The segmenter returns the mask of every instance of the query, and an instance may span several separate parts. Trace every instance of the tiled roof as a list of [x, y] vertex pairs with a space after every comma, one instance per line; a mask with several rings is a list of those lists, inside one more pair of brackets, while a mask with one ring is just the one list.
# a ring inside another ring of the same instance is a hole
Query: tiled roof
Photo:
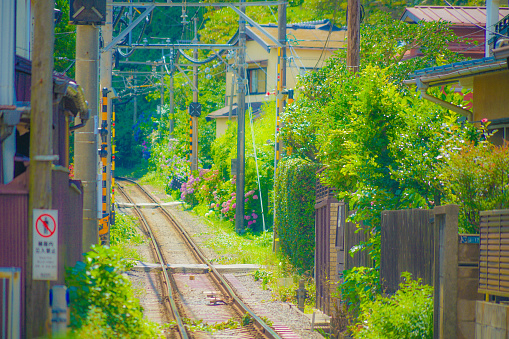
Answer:
[[[455, 25], [476, 26], [474, 25], [485, 26], [486, 22], [486, 7], [476, 6], [417, 6], [415, 7], [406, 8], [401, 20], [408, 22], [433, 21], [437, 21], [442, 20], [450, 22]], [[505, 16], [509, 15], [509, 7], [500, 7], [499, 12], [499, 20], [503, 19]]]
[[[222, 108], [208, 114], [207, 118], [212, 119], [228, 117], [229, 113], [229, 106], [226, 106]], [[256, 116], [260, 114], [261, 112], [261, 107], [263, 103], [261, 102], [254, 102], [250, 103], [246, 103], [245, 106], [246, 112], [248, 109], [250, 105], [253, 111], [253, 115]], [[238, 104], [234, 103], [232, 109], [232, 116], [236, 117], [237, 115], [237, 105]]]
[[404, 81], [405, 84], [416, 84], [420, 87], [420, 83], [425, 83], [431, 86], [446, 84], [456, 82], [462, 78], [466, 78], [485, 73], [507, 70], [507, 61], [504, 59], [497, 59], [493, 57], [479, 59], [460, 62], [418, 70], [409, 75], [409, 79]]
[[493, 57], [484, 58], [480, 59], [464, 61], [445, 65], [441, 66], [436, 66], [422, 69], [418, 70], [408, 76], [411, 78], [417, 77], [425, 75], [431, 75], [435, 74], [448, 72], [452, 71], [456, 71], [476, 66], [489, 64], [494, 62], [497, 60]]

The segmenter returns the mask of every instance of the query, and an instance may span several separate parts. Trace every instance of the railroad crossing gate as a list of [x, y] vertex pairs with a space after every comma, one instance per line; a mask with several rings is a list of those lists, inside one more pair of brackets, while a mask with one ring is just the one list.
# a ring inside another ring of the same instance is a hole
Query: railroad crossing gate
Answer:
[[35, 280], [58, 280], [58, 210], [50, 210], [34, 209], [33, 214], [33, 258], [32, 262], [33, 278]]

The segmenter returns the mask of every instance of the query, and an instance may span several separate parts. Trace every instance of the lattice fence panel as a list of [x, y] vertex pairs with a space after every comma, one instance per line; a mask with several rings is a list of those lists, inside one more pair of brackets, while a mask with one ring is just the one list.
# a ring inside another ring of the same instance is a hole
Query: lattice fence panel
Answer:
[[509, 209], [503, 210], [484, 211], [480, 213], [480, 260], [479, 293], [483, 293], [509, 297]]

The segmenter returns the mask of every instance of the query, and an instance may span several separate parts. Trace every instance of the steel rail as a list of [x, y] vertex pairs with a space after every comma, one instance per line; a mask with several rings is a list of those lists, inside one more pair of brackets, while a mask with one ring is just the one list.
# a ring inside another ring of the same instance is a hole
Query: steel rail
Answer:
[[153, 6], [158, 7], [227, 7], [232, 5], [235, 6], [275, 6], [284, 4], [288, 4], [288, 1], [280, 0], [275, 1], [265, 1], [243, 2], [120, 2], [108, 1], [106, 5], [110, 6], [133, 7], [149, 7]]
[[117, 184], [117, 188], [121, 195], [123, 195], [125, 199], [132, 203], [136, 213], [144, 225], [150, 236], [151, 241], [153, 245], [157, 258], [161, 266], [167, 288], [168, 297], [169, 303], [175, 319], [179, 328], [179, 332], [181, 339], [188, 339], [190, 338], [187, 332], [187, 329], [184, 324], [181, 317], [173, 295], [173, 292], [171, 288], [171, 283], [166, 269], [168, 266], [165, 262], [157, 242], [147, 221], [133, 200], [129, 196], [121, 186]]
[[241, 316], [248, 313], [253, 321], [253, 324], [260, 334], [267, 338], [274, 339], [281, 339], [281, 337], [246, 305], [236, 294], [224, 278], [209, 261], [198, 246], [194, 242], [187, 232], [180, 224], [151, 194], [135, 181], [127, 178], [119, 177], [117, 179], [127, 181], [134, 184], [152, 201], [160, 208], [163, 213], [176, 227], [188, 246], [196, 255], [197, 259], [208, 266], [211, 277], [220, 289], [223, 294], [229, 296], [233, 301], [233, 306]]

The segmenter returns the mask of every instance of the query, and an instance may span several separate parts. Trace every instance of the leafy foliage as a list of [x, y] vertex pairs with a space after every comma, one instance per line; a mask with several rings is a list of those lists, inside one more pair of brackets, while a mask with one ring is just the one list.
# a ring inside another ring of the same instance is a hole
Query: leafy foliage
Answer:
[[410, 273], [404, 272], [402, 275], [403, 280], [398, 291], [392, 296], [387, 297], [379, 295], [374, 299], [363, 299], [361, 305], [361, 314], [356, 325], [352, 326], [351, 329], [355, 338], [378, 339], [391, 338], [412, 339], [433, 338], [433, 287], [426, 285], [421, 285], [419, 280], [413, 280]]
[[346, 304], [346, 308], [350, 315], [354, 317], [358, 317], [360, 312], [362, 302], [370, 301], [374, 300], [381, 290], [380, 280], [378, 272], [374, 268], [364, 267], [356, 267], [344, 271], [344, 280], [339, 286], [339, 294], [342, 301]]
[[136, 218], [132, 216], [124, 214], [118, 213], [115, 216], [115, 224], [111, 225], [110, 230], [110, 241], [111, 245], [115, 245], [127, 243], [130, 244], [140, 244], [144, 242], [143, 237], [135, 230]]
[[476, 145], [472, 143], [464, 144], [460, 151], [451, 154], [449, 159], [441, 168], [440, 178], [443, 182], [448, 201], [458, 204], [460, 208], [460, 230], [466, 233], [479, 233], [479, 211], [509, 208], [509, 148], [507, 144], [503, 146], [496, 146], [487, 141], [482, 141]]
[[71, 325], [75, 330], [91, 324], [89, 320], [98, 317], [103, 322], [107, 338], [121, 337], [126, 338], [139, 338], [156, 337], [157, 335], [153, 328], [143, 317], [143, 309], [132, 292], [130, 281], [121, 274], [128, 268], [127, 262], [119, 257], [117, 249], [93, 245], [91, 251], [84, 254], [84, 262], [79, 262], [73, 267], [67, 269], [66, 284], [69, 288], [71, 299]]
[[[361, 28], [361, 68], [369, 65], [388, 70], [392, 80], [400, 81], [406, 78], [408, 74], [418, 69], [454, 62], [461, 60], [461, 55], [448, 49], [448, 44], [462, 42], [469, 45], [468, 39], [458, 38], [449, 27], [449, 23], [445, 21], [422, 21], [417, 24], [410, 24], [400, 20], [394, 20], [388, 13], [376, 12], [367, 18]], [[409, 57], [410, 50], [418, 50], [422, 56], [416, 57]], [[347, 56], [344, 50], [338, 53], [342, 58]]]
[[275, 207], [276, 211], [275, 228], [277, 231], [282, 252], [288, 256], [291, 263], [301, 272], [310, 271], [314, 264], [315, 229], [314, 224], [314, 213], [316, 176], [317, 164], [312, 163], [298, 158], [294, 158], [281, 161], [278, 166], [278, 169], [275, 188]]
[[74, 77], [75, 68], [74, 66], [75, 62], [76, 42], [76, 26], [69, 24], [69, 1], [65, 0], [55, 0], [55, 8], [60, 10], [62, 14], [62, 18], [59, 23], [55, 27], [55, 35], [54, 58], [54, 70], [63, 73], [72, 78]]

